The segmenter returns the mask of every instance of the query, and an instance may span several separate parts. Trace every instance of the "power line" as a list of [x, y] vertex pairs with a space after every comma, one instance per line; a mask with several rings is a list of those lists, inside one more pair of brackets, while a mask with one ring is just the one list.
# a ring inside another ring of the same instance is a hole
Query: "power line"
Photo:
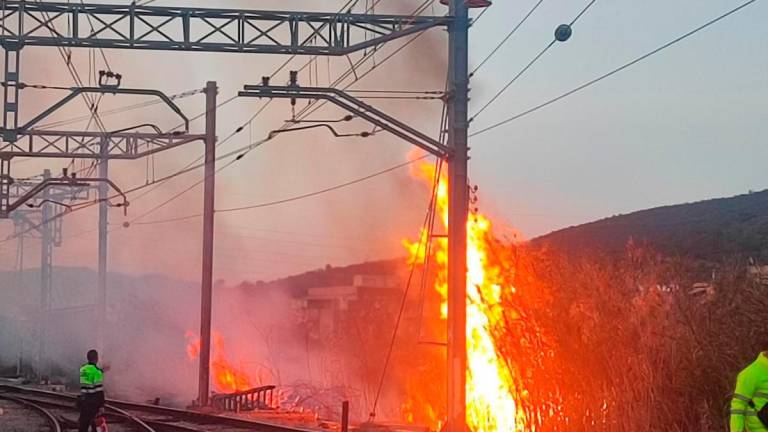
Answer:
[[[301, 120], [308, 116], [324, 105], [326, 100], [318, 104], [318, 100], [312, 101], [297, 114], [297, 118]], [[217, 144], [218, 147], [230, 139], [236, 134], [240, 132], [254, 120], [269, 104], [271, 100], [266, 103], [246, 122], [239, 127], [222, 141]], [[185, 193], [193, 189], [203, 181], [199, 181], [177, 194], [176, 194], [169, 200], [165, 202], [159, 207], [152, 209], [155, 211], [167, 204], [180, 197]], [[425, 0], [415, 11], [412, 15], [412, 17], [424, 11], [435, 0]], [[390, 59], [393, 55], [399, 52], [416, 39], [412, 37], [408, 42], [378, 64], [380, 65]], [[355, 70], [353, 65], [347, 72], [337, 79], [331, 87], [334, 87], [350, 75], [350, 70]], [[352, 83], [346, 85], [349, 87], [363, 78], [375, 68], [375, 66], [361, 76], [355, 78]], [[366, 61], [373, 56], [374, 49], [365, 56], [360, 61]], [[285, 122], [278, 130], [284, 130], [290, 126], [293, 122]], [[202, 155], [190, 164], [190, 165], [202, 159], [204, 155]], [[256, 147], [252, 146], [245, 153], [249, 152]], [[142, 218], [152, 212], [150, 212], [141, 215]], [[151, 192], [151, 190], [146, 192], [143, 196]], [[244, 154], [237, 157], [242, 158]], [[313, 105], [315, 109], [310, 109]], [[259, 144], [263, 144], [266, 140]]]
[[[516, 32], [528, 19], [537, 9], [545, 0], [539, 0], [533, 7], [518, 23], [496, 46], [472, 71], [469, 75], [470, 78], [474, 76], [477, 71], [489, 60], [495, 55], [498, 51]], [[482, 16], [482, 12], [478, 17]]]
[[721, 15], [669, 42], [627, 63], [556, 97], [513, 116], [484, 128], [470, 134], [469, 137], [473, 137], [484, 133], [523, 117], [568, 97], [609, 77], [618, 73], [678, 43], [735, 13], [758, 1], [759, 0], [751, 0]]
[[[247, 127], [250, 127], [255, 119], [273, 102], [273, 99], [269, 99], [245, 122], [222, 140], [215, 144], [217, 148], [224, 144]], [[290, 63], [293, 59], [297, 57], [297, 53], [290, 57], [269, 76], [273, 78]], [[346, 9], [352, 7], [357, 4], [358, 0], [348, 0], [337, 13], [341, 13]], [[203, 153], [181, 170], [186, 170], [197, 162], [204, 158], [204, 154]], [[142, 197], [161, 187], [160, 183], [158, 186], [147, 191], [138, 197], [137, 199]], [[300, 70], [306, 68], [313, 60], [319, 57], [314, 55]], [[204, 112], [192, 118], [190, 121], [196, 120], [206, 114], [209, 111]], [[234, 96], [221, 104], [217, 105], [217, 108], [229, 102], [238, 96]], [[291, 124], [286, 121], [280, 129], [284, 129]], [[321, 29], [328, 24], [324, 24], [319, 28]], [[173, 129], [176, 129], [184, 124], [181, 124]], [[377, 3], [382, 0], [377, 0], [374, 5]], [[176, 198], [181, 197], [179, 194]], [[197, 182], [192, 188], [198, 184]]]
[[425, 155], [368, 175], [363, 177], [317, 191], [296, 196], [289, 198], [252, 205], [220, 209], [216, 209], [216, 213], [221, 213], [234, 212], [272, 206], [300, 200], [320, 195], [366, 181], [373, 178], [386, 174], [399, 169], [413, 164], [430, 156], [431, 155]]
[[[159, 98], [155, 100], [151, 100], [99, 112], [102, 117], [126, 112], [163, 103]], [[88, 119], [92, 116], [90, 115], [79, 116], [43, 124], [35, 127], [36, 130], [48, 129], [72, 124]], [[198, 94], [203, 93], [204, 90], [200, 89], [194, 89], [168, 96], [170, 100], [178, 100]], [[72, 88], [55, 88], [60, 89], [72, 90]]]
[[[321, 195], [357, 184], [383, 175], [413, 164], [430, 156], [431, 155], [425, 155], [420, 157], [373, 173], [359, 178], [316, 191], [282, 199], [244, 206], [219, 209], [214, 210], [217, 213], [225, 213], [236, 212], [260, 208], [264, 208], [301, 200]], [[201, 217], [203, 213], [196, 213], [189, 215], [171, 218], [145, 222], [131, 222], [131, 224], [144, 225], [162, 224]], [[165, 205], [176, 197], [175, 196], [142, 215], [135, 218], [137, 220]], [[198, 186], [199, 182], [189, 187]], [[187, 189], [179, 193], [181, 194], [186, 193]]]
[[[479, 115], [488, 108], [513, 84], [538, 61], [554, 44], [558, 42], [558, 40], [555, 36], [552, 41], [547, 44], [529, 63], [504, 86], [485, 104], [476, 112], [472, 116], [469, 121], [471, 122]], [[579, 18], [581, 18], [596, 1], [597, 0], [591, 0], [570, 23], [569, 27], [573, 26]]]
[[[204, 157], [202, 155], [180, 170], [164, 177], [126, 191], [126, 195], [154, 185], [159, 185], [171, 179], [201, 167], [206, 164], [193, 165]], [[229, 166], [236, 161], [240, 160], [249, 152], [270, 140], [272, 138], [267, 138], [249, 144], [236, 150], [215, 158], [216, 161], [239, 153], [235, 159], [223, 167], [217, 170], [216, 173]], [[72, 211], [61, 213], [25, 231], [28, 232], [64, 216], [100, 203], [101, 199], [74, 206]], [[377, 65], [373, 67], [361, 76], [355, 78], [347, 87], [352, 85], [366, 76], [376, 68], [391, 58], [413, 42], [424, 33], [420, 33], [397, 49]], [[221, 145], [241, 131], [268, 105], [269, 100], [250, 120], [239, 127], [223, 140], [217, 143], [217, 147]], [[204, 181], [204, 179], [195, 183], [176, 195], [151, 211], [155, 211], [165, 205], [178, 198]], [[298, 114], [300, 119], [312, 114], [325, 103], [321, 103], [313, 109], [305, 112], [319, 101], [313, 101]], [[425, 0], [410, 16], [415, 16], [425, 10], [435, 0]], [[335, 85], [350, 75], [350, 69], [338, 79]], [[18, 235], [8, 237], [4, 240], [0, 240], [0, 244], [18, 237]], [[217, 105], [217, 108], [235, 99], [235, 96]], [[206, 111], [189, 120], [191, 121], [201, 117], [209, 111]], [[366, 61], [372, 56], [368, 55], [363, 57], [359, 63]], [[136, 198], [140, 198], [153, 191], [156, 187]], [[281, 129], [288, 127], [291, 122], [285, 122]], [[139, 217], [144, 217], [150, 213], [146, 212]], [[373, 6], [381, 1], [377, 0]], [[375, 52], [373, 50], [367, 54]], [[106, 199], [115, 198], [113, 196]]]
[[[414, 259], [411, 264], [410, 270], [406, 284], [388, 348], [383, 367], [382, 372], [374, 399], [369, 421], [373, 421], [376, 411], [396, 342], [399, 330], [407, 303], [408, 296], [418, 260]], [[442, 159], [437, 159], [435, 163], [435, 179], [434, 177], [428, 208], [421, 228], [419, 231], [419, 241], [416, 251], [416, 256], [420, 255], [423, 246], [428, 249], [431, 241], [431, 236], [428, 230], [431, 218], [435, 211], [437, 200], [437, 194], [441, 172], [442, 163]]]

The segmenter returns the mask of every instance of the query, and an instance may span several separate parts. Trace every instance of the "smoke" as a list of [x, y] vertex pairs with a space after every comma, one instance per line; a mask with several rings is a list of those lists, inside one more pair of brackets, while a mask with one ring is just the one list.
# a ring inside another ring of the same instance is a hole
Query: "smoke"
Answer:
[[[400, 239], [416, 235], [428, 202], [425, 192], [410, 179], [406, 169], [322, 197], [241, 213], [217, 214], [215, 261], [214, 329], [221, 334], [228, 358], [255, 378], [256, 383], [277, 384], [287, 389], [285, 403], [337, 410], [340, 399], [351, 399], [358, 418], [365, 417], [381, 372], [386, 337], [392, 329], [394, 314], [390, 307], [374, 312], [364, 310], [347, 324], [370, 325], [333, 342], [314, 335], [297, 312], [298, 295], [284, 285], [243, 282], [268, 280], [313, 269], [403, 255]], [[132, 194], [127, 216], [120, 210], [110, 210], [108, 305], [107, 324], [98, 329], [93, 305], [96, 297], [96, 207], [63, 218], [63, 245], [54, 251], [54, 300], [45, 350], [52, 374], [71, 385], [87, 350], [94, 347], [100, 330], [107, 336], [101, 358], [111, 366], [106, 382], [109, 395], [141, 401], [156, 398], [181, 407], [196, 396], [197, 362], [187, 357], [185, 333], [199, 331], [200, 218], [165, 224], [140, 224], [201, 213], [201, 187], [181, 193], [203, 177], [200, 170], [173, 180], [147, 195]], [[217, 204], [219, 208], [277, 200], [332, 186], [402, 162], [411, 146], [383, 132], [368, 138], [337, 139], [320, 132], [294, 132], [275, 138], [217, 175]], [[105, 52], [112, 70], [122, 74], [125, 88], [158, 88], [170, 95], [201, 87], [210, 79], [219, 84], [219, 103], [228, 100], [240, 88], [272, 73], [286, 58], [275, 56], [163, 53], [117, 50]], [[442, 90], [445, 84], [446, 40], [444, 32], [435, 30], [426, 33], [387, 60], [408, 38], [390, 43], [376, 52], [315, 61], [298, 75], [301, 84], [329, 85], [356, 63], [355, 71], [340, 83], [342, 87], [365, 75], [350, 88], [384, 90]], [[37, 363], [39, 270], [0, 274], [0, 316], [4, 318], [0, 340], [0, 362], [12, 368], [20, 353], [28, 373]], [[292, 115], [287, 101], [276, 101], [240, 133], [233, 133], [261, 107], [264, 101], [236, 99], [218, 109], [219, 154], [260, 139]], [[179, 170], [202, 153], [202, 145], [189, 145], [142, 161], [110, 163], [110, 177], [125, 190]], [[168, 130], [180, 120], [162, 105], [110, 116], [107, 111], [149, 99], [105, 96], [98, 105], [108, 131], [148, 122]], [[432, 136], [438, 135], [442, 101], [376, 100], [370, 103]], [[72, 85], [56, 50], [28, 49], [21, 61], [42, 66], [23, 69], [25, 82]], [[72, 60], [85, 79], [106, 66], [97, 51], [73, 50]], [[48, 167], [56, 174], [70, 161], [46, 161], [14, 165], [14, 176], [33, 175]], [[30, 117], [60, 97], [48, 92], [35, 99], [24, 94], [22, 116]], [[411, 14], [422, 1], [383, 2], [374, 12]], [[203, 112], [203, 95], [176, 101], [190, 118]], [[49, 120], [56, 121], [82, 116], [84, 104], [77, 99]], [[357, 119], [339, 126], [340, 132], [370, 131], [372, 126]], [[327, 105], [310, 118], [335, 119], [347, 114]], [[309, 58], [297, 58], [272, 81], [284, 83], [289, 69], [299, 69]], [[26, 238], [26, 261], [36, 261], [39, 241]], [[294, 2], [290, 8], [334, 9], [311, 2]], [[80, 130], [89, 123], [83, 120], [58, 129]], [[0, 245], [4, 256], [13, 254], [14, 241]], [[221, 6], [253, 8], [251, 1]], [[192, 132], [202, 132], [202, 121], [192, 121]], [[442, 6], [423, 13], [443, 15]], [[273, 2], [272, 8], [286, 8], [281, 2]]]

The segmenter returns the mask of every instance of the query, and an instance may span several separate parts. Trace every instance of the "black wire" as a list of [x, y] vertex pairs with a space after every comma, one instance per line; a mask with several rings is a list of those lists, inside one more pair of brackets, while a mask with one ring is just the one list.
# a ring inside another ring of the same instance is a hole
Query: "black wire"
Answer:
[[[413, 260], [410, 269], [402, 299], [385, 359], [382, 372], [377, 389], [370, 415], [370, 422], [375, 417], [377, 408], [396, 341], [398, 332], [407, 303], [408, 296], [418, 260]], [[418, 256], [421, 248], [430, 242], [430, 238], [423, 235], [429, 223], [430, 215], [434, 213], [434, 208], [437, 201], [437, 192], [439, 184], [439, 172], [441, 168], [443, 160], [438, 158], [435, 163], [435, 173], [436, 179], [434, 180], [427, 212], [425, 219], [419, 232], [419, 241], [416, 252], [416, 256]]]
[[624, 70], [648, 58], [710, 26], [731, 15], [758, 1], [759, 0], [751, 0], [733, 9], [669, 42], [617, 68], [583, 84], [563, 94], [506, 119], [470, 134], [469, 137], [473, 137], [489, 131], [523, 117], [568, 97], [607, 78]]
[[[271, 99], [264, 104], [251, 118], [223, 140], [216, 145], [218, 147], [248, 126], [269, 104], [273, 100]], [[325, 104], [326, 100], [319, 104], [313, 109], [306, 111], [319, 101], [314, 100], [297, 114], [298, 119], [304, 119]], [[414, 16], [422, 11], [435, 0], [425, 0], [416, 10], [412, 15]], [[413, 38], [390, 55], [383, 60], [380, 64], [386, 61], [416, 39]], [[202, 182], [198, 182], [173, 197], [171, 201], [178, 198]], [[360, 77], [356, 77], [354, 81], [347, 86], [350, 86], [364, 77], [374, 69], [372, 68]], [[344, 79], [349, 76], [349, 69], [346, 75], [337, 79], [333, 86], [337, 85]], [[285, 122], [278, 130], [283, 130], [291, 126], [293, 122]], [[365, 61], [372, 56], [373, 52], [372, 50], [369, 56], [364, 56], [360, 61]], [[191, 165], [202, 159], [205, 155], [202, 155], [189, 164]], [[142, 197], [158, 188], [153, 188], [152, 190], [148, 191], [136, 199]], [[254, 148], [250, 148], [246, 153], [251, 151]], [[417, 37], [424, 33], [420, 33]]]
[[[494, 56], [497, 52], [516, 32], [528, 19], [536, 10], [543, 2], [545, 0], [539, 0], [533, 7], [518, 23], [496, 46], [480, 63], [479, 65], [475, 67], [469, 75], [471, 77], [489, 60]], [[482, 12], [478, 17], [482, 16]]]
[[[476, 112], [472, 116], [469, 121], [471, 122], [480, 114], [484, 111], [492, 104], [513, 84], [527, 71], [558, 41], [554, 37], [553, 40], [547, 44], [543, 50], [538, 54], [517, 74], [503, 87], [484, 105]], [[591, 0], [579, 13], [571, 22], [570, 25], [573, 26], [579, 18], [581, 18], [586, 12], [597, 0]]]
[[[151, 100], [103, 111], [99, 113], [102, 117], [109, 115], [121, 113], [154, 105], [163, 103], [163, 101], [159, 99], [155, 100]], [[91, 115], [87, 115], [65, 119], [40, 125], [34, 128], [37, 130], [49, 129], [53, 127], [69, 125], [80, 121], [89, 119]], [[199, 94], [203, 92], [202, 88], [179, 93], [169, 96], [169, 99], [174, 100], [181, 99]], [[68, 90], [72, 90], [72, 88], [65, 88]]]
[[[423, 156], [362, 177], [324, 189], [317, 191], [287, 198], [263, 203], [239, 207], [216, 209], [214, 213], [225, 213], [242, 211], [273, 206], [296, 201], [320, 195], [354, 185], [391, 172], [413, 164], [432, 155], [425, 155]], [[173, 218], [145, 222], [131, 223], [137, 225], [145, 225], [160, 224], [196, 218], [203, 215], [200, 213]], [[141, 216], [133, 220], [141, 218]]]
[[350, 186], [391, 172], [413, 164], [432, 155], [428, 154], [391, 167], [344, 183], [317, 191], [296, 196], [289, 198], [273, 201], [252, 205], [231, 208], [217, 209], [215, 213], [221, 213], [234, 212], [259, 208], [268, 207], [295, 201], [323, 194]]
[[542, 50], [520, 71], [485, 104], [477, 111], [472, 116], [469, 120], [471, 122], [480, 114], [488, 108], [494, 102], [513, 84], [543, 56], [557, 41], [553, 40]]
[[[181, 170], [152, 182], [137, 187], [124, 192], [128, 194], [157, 184], [158, 186], [133, 199], [133, 201], [146, 195], [157, 189], [163, 183], [171, 179], [196, 169], [205, 165], [205, 163], [192, 166], [205, 156], [202, 155]], [[216, 158], [217, 161], [223, 158], [228, 157], [235, 153], [243, 152], [238, 155], [236, 159], [216, 171], [217, 173], [224, 168], [239, 160], [252, 150], [269, 141], [269, 138], [247, 145], [235, 151]], [[83, 203], [78, 207], [69, 212], [60, 214], [45, 221], [44, 221], [24, 232], [28, 232], [53, 221], [67, 214], [71, 214], [75, 212], [99, 203], [102, 200], [95, 200], [89, 203]], [[257, 115], [261, 113], [272, 100], [269, 100], [250, 120], [238, 128], [223, 140], [217, 144], [217, 147], [223, 144], [232, 137], [243, 130]], [[175, 194], [172, 198], [153, 210], [153, 212], [165, 205], [178, 198], [204, 181], [205, 177], [180, 193]], [[424, 33], [422, 32], [417, 35], [401, 46], [378, 64], [380, 65], [401, 51]], [[418, 14], [435, 1], [433, 0], [425, 0], [416, 10], [412, 15], [414, 16]], [[350, 86], [367, 75], [375, 69], [372, 68], [347, 86]], [[235, 99], [235, 96], [217, 105], [217, 108]], [[208, 111], [206, 111], [192, 118], [190, 121], [195, 120], [205, 115]], [[4, 240], [0, 241], [0, 244], [8, 241], [19, 236], [10, 236]], [[304, 118], [315, 111], [319, 107], [304, 114]], [[289, 126], [291, 122], [286, 122], [281, 128], [285, 128]], [[145, 213], [139, 217], [144, 217], [150, 213]], [[378, 2], [382, 0], [377, 0], [374, 4], [374, 7]], [[364, 56], [363, 61], [368, 60]], [[346, 78], [347, 75], [340, 79]]]

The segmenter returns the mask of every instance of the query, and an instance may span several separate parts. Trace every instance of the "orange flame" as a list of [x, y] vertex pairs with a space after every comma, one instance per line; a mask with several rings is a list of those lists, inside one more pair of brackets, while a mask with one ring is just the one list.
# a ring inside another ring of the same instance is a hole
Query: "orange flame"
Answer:
[[[467, 348], [468, 360], [467, 383], [467, 423], [471, 430], [478, 432], [492, 432], [496, 431], [515, 432], [527, 430], [525, 412], [519, 407], [526, 393], [517, 386], [512, 372], [498, 353], [492, 333], [494, 327], [504, 320], [503, 310], [500, 304], [504, 290], [514, 293], [515, 289], [507, 280], [504, 263], [494, 258], [490, 251], [489, 239], [493, 238], [492, 224], [489, 219], [480, 214], [472, 214], [467, 223]], [[446, 238], [439, 238], [433, 244], [434, 263], [437, 270], [435, 286], [441, 297], [441, 315], [444, 320], [447, 316], [447, 277], [448, 247]], [[443, 228], [448, 227], [448, 182], [443, 171], [436, 190], [436, 210]], [[410, 262], [424, 262], [425, 248], [419, 247], [419, 243], [405, 240], [404, 244], [411, 254]], [[430, 184], [434, 183], [435, 167], [429, 164], [422, 164], [416, 176]], [[402, 409], [405, 414], [412, 412], [410, 400]], [[429, 233], [425, 231], [420, 234], [422, 244]], [[412, 413], [405, 418], [413, 418]]]
[[[229, 393], [246, 390], [253, 388], [252, 379], [246, 371], [230, 363], [226, 358], [223, 339], [221, 335], [216, 331], [212, 331], [213, 344], [212, 351], [211, 371], [213, 376], [214, 389], [218, 392]], [[200, 353], [200, 338], [193, 332], [187, 331], [185, 335], [187, 342], [187, 354], [189, 358], [193, 360], [198, 358]]]

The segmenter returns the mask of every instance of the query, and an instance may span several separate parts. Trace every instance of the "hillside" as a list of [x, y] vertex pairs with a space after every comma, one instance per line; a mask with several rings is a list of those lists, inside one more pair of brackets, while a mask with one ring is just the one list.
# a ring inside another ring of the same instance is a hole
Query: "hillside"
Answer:
[[568, 253], [577, 253], [587, 251], [597, 251], [610, 254], [622, 252], [630, 238], [637, 243], [646, 243], [664, 253], [704, 260], [717, 260], [724, 256], [735, 255], [752, 257], [763, 261], [768, 260], [768, 190], [736, 196], [654, 208], [611, 217], [585, 224], [562, 229], [537, 238], [532, 241], [535, 246], [545, 244]]
[[366, 262], [340, 267], [327, 266], [323, 268], [267, 282], [255, 282], [254, 289], [281, 289], [293, 296], [303, 296], [309, 288], [351, 284], [354, 275], [387, 275], [396, 274], [404, 269], [405, 258]]

